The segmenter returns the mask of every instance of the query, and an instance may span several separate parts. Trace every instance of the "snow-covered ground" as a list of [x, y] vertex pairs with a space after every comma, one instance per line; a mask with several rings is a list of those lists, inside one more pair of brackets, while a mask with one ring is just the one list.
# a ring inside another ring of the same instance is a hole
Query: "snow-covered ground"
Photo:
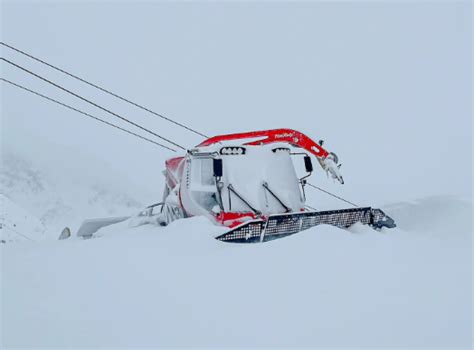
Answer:
[[[134, 186], [123, 182], [121, 186], [117, 186], [115, 181], [108, 181], [101, 176], [89, 177], [82, 168], [81, 173], [69, 168], [53, 167], [49, 163], [43, 164], [35, 162], [24, 155], [9, 150], [2, 153], [2, 166], [0, 170], [0, 204], [2, 209], [0, 213], [0, 239], [9, 242], [27, 240], [37, 241], [47, 239], [56, 239], [66, 226], [76, 231], [83, 220], [87, 218], [121, 215], [131, 215], [144, 207], [143, 203], [138, 202], [132, 194]], [[100, 171], [110, 177], [113, 172], [102, 165]], [[89, 166], [94, 167], [94, 158], [89, 158]]]
[[398, 220], [399, 228], [378, 233], [360, 225], [347, 231], [328, 226], [316, 227], [296, 235], [263, 244], [245, 245], [223, 243], [211, 238], [223, 231], [203, 218], [193, 218], [175, 222], [166, 228], [149, 225], [129, 229], [125, 222], [98, 231], [100, 238], [88, 240], [45, 241], [40, 243], [26, 242], [2, 245], [3, 342], [5, 346], [80, 347], [122, 346], [265, 347], [326, 346], [431, 347], [468, 346], [471, 340], [471, 297], [471, 202], [451, 197], [439, 197], [391, 206], [390, 213]]
[[[1, 268], [1, 347], [263, 347], [275, 348], [306, 347], [472, 347], [472, 5], [466, 1], [341, 2], [205, 2], [132, 1], [44, 2], [1, 1], [1, 40], [209, 135], [287, 127], [325, 141], [325, 148], [338, 154], [345, 185], [333, 184], [321, 171], [315, 171], [310, 182], [362, 206], [380, 207], [399, 224], [396, 229], [377, 232], [359, 225], [346, 231], [323, 225], [280, 240], [254, 245], [225, 244], [212, 238], [223, 230], [200, 217], [178, 221], [165, 228], [151, 225], [130, 228], [126, 221], [101, 230], [95, 239], [81, 240], [74, 237], [83, 218], [133, 215], [144, 206], [161, 201], [164, 160], [176, 154], [143, 142], [10, 86], [1, 83], [0, 240]], [[108, 96], [4, 47], [0, 54], [190, 149], [201, 142], [202, 138]], [[3, 63], [2, 76], [127, 128], [131, 126]], [[308, 204], [320, 209], [347, 207], [343, 202], [307, 188]], [[56, 239], [67, 225], [74, 235], [66, 241]]]

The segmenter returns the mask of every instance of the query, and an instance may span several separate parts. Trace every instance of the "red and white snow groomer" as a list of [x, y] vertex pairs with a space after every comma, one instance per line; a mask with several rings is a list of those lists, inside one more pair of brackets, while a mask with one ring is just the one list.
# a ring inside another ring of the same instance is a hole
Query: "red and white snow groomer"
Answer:
[[[317, 143], [298, 131], [287, 129], [272, 130], [215, 136], [202, 142], [184, 156], [167, 159], [165, 172], [166, 183], [162, 202], [149, 207], [141, 215], [153, 217], [164, 226], [177, 219], [195, 216], [205, 216], [218, 225], [227, 226], [231, 230], [215, 238], [222, 241], [244, 243], [263, 242], [293, 234], [320, 224], [328, 224], [346, 228], [358, 222], [369, 225], [377, 229], [384, 227], [391, 228], [396, 226], [393, 220], [380, 210], [367, 207], [321, 211], [310, 210], [305, 204], [305, 192], [306, 178], [311, 175], [313, 168], [310, 155], [315, 157], [322, 168], [334, 179], [343, 184], [344, 182], [339, 170], [340, 166], [336, 155], [325, 150], [322, 141]], [[307, 175], [298, 179], [293, 162], [292, 157], [302, 157]], [[151, 214], [159, 207], [159, 214]]]

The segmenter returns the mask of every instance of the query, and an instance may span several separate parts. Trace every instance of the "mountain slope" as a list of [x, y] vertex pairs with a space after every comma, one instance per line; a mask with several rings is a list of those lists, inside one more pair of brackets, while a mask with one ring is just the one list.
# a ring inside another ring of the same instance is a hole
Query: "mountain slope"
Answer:
[[[49, 239], [56, 239], [64, 227], [69, 226], [75, 231], [84, 219], [88, 218], [121, 215], [131, 215], [144, 206], [131, 195], [134, 186], [118, 186], [99, 179], [95, 179], [89, 175], [86, 179], [82, 174], [69, 170], [62, 165], [57, 165], [56, 174], [52, 174], [33, 162], [13, 153], [8, 153], [3, 158], [3, 166], [0, 172], [0, 190], [3, 206], [2, 214], [0, 218], [5, 227], [11, 227], [7, 236], [6, 230], [1, 230], [3, 240], [9, 241], [16, 235], [16, 240], [23, 240], [25, 235], [34, 240]], [[14, 229], [20, 233], [15, 234]]]

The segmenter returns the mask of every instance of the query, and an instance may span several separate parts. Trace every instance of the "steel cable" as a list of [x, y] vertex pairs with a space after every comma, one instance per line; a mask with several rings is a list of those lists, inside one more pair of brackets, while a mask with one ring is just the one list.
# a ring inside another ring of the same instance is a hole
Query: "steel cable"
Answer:
[[145, 128], [138, 124], [124, 117], [85, 98], [41, 76], [13, 62], [2, 57], [0, 59], [9, 64], [19, 69], [24, 71], [29, 74], [38, 78], [70, 94], [75, 97], [80, 99], [108, 113], [128, 123], [149, 133], [173, 145], [182, 149], [182, 150], [186, 150], [184, 147], [146, 128]]
[[354, 206], [355, 207], [359, 207], [359, 206], [343, 198], [333, 194], [323, 189], [308, 182], [306, 184], [309, 186], [314, 188], [325, 193], [338, 199]]
[[88, 81], [80, 77], [47, 62], [23, 51], [17, 48], [3, 42], [0, 42], [0, 44], [23, 55], [43, 64], [47, 66], [71, 77], [97, 89], [132, 105], [148, 112], [167, 121], [179, 126], [198, 135], [207, 138], [209, 137], [198, 131], [167, 117], [139, 104], [134, 102], [111, 91]]
[[31, 93], [62, 106], [96, 120], [107, 125], [125, 132], [129, 134], [149, 142], [172, 151], [175, 152], [177, 151], [165, 145], [156, 142], [140, 135], [125, 129], [114, 124], [106, 121], [83, 111], [59, 101], [47, 96], [18, 84], [4, 78], [0, 77], [0, 80], [7, 83], [19, 88], [23, 90]]

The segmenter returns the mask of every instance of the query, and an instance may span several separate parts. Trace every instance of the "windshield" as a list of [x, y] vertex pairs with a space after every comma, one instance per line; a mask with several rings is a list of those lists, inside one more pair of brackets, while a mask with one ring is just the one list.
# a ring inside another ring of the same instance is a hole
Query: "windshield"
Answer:
[[[297, 211], [304, 207], [298, 179], [296, 175], [289, 151], [280, 151], [274, 152], [275, 146], [269, 145], [267, 146], [247, 146], [245, 155], [228, 155], [222, 156], [224, 173], [223, 179], [224, 185], [222, 192], [223, 204], [226, 211], [236, 211], [249, 212], [249, 204], [254, 208], [264, 214], [270, 214], [286, 212], [285, 206], [293, 211]], [[244, 202], [227, 188], [230, 184], [246, 202]], [[273, 196], [265, 187], [265, 182], [274, 194]]]

